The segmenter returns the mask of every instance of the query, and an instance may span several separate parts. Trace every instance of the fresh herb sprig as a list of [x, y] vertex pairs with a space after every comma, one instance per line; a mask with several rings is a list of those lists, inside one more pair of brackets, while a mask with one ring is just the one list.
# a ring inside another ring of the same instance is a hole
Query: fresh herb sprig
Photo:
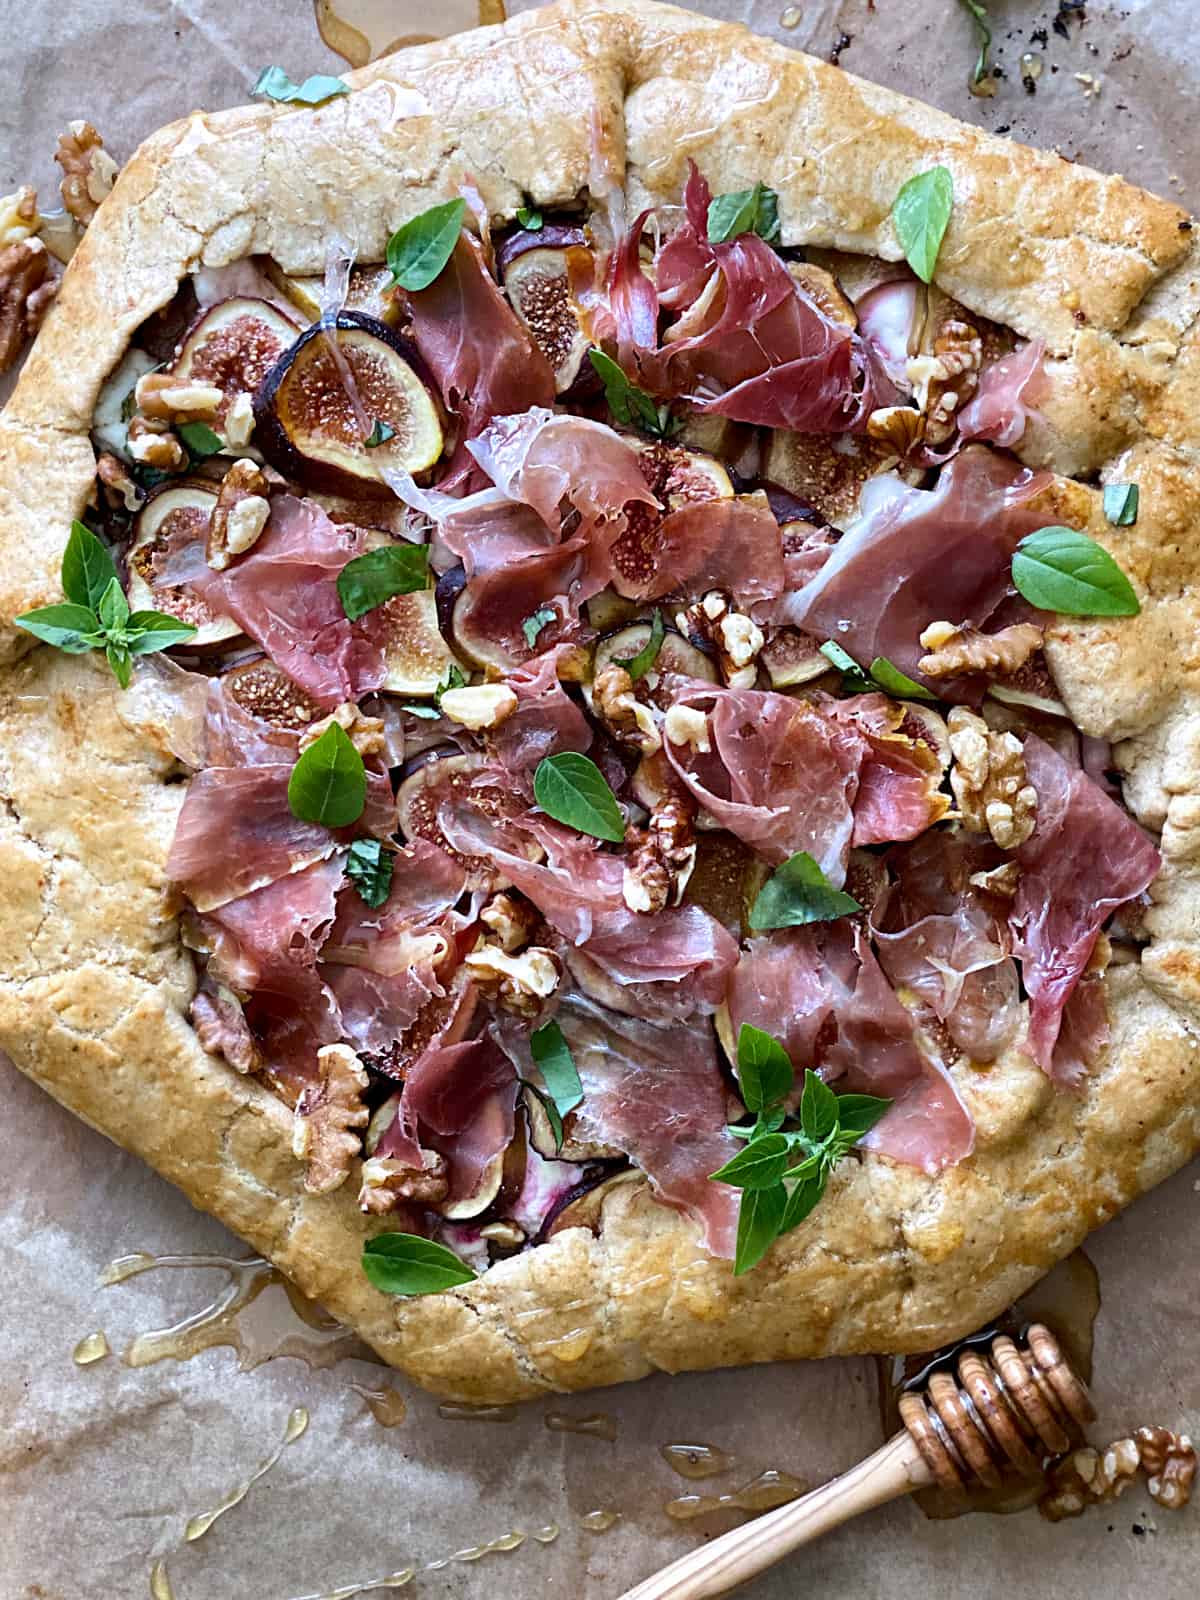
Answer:
[[466, 210], [466, 201], [460, 198], [430, 208], [409, 220], [390, 236], [386, 250], [386, 261], [396, 284], [408, 291], [420, 291], [432, 284], [447, 264], [459, 239]]
[[656, 608], [653, 615], [649, 634], [645, 643], [631, 658], [614, 658], [614, 663], [627, 671], [631, 680], [636, 682], [647, 674], [653, 667], [661, 650], [666, 634], [665, 624], [660, 610]]
[[532, 1032], [530, 1036], [531, 1053], [541, 1075], [541, 1084], [522, 1079], [524, 1086], [534, 1094], [542, 1105], [554, 1135], [556, 1150], [561, 1151], [563, 1140], [563, 1120], [584, 1098], [581, 1081], [573, 1055], [558, 1023], [552, 1020]]
[[932, 281], [939, 253], [953, 207], [953, 179], [948, 167], [936, 166], [909, 179], [899, 190], [892, 207], [892, 220], [906, 259], [918, 277], [927, 284]]
[[742, 1099], [755, 1116], [753, 1124], [732, 1127], [735, 1135], [746, 1141], [742, 1150], [710, 1177], [742, 1190], [734, 1266], [735, 1276], [754, 1268], [775, 1239], [799, 1225], [820, 1202], [835, 1166], [870, 1130], [891, 1106], [891, 1100], [856, 1094], [839, 1095], [810, 1070], [806, 1070], [797, 1117], [788, 1118], [783, 1104], [794, 1088], [794, 1071], [784, 1046], [763, 1031], [744, 1023], [738, 1035], [737, 1052]]
[[290, 810], [298, 819], [332, 828], [345, 827], [357, 821], [365, 808], [367, 782], [363, 758], [341, 725], [331, 720], [327, 728], [299, 757], [290, 774], [287, 795]]
[[772, 873], [758, 894], [750, 913], [749, 926], [754, 931], [764, 931], [831, 920], [860, 912], [863, 908], [853, 897], [832, 885], [814, 858], [807, 851], [794, 854]]
[[73, 524], [61, 563], [61, 583], [68, 602], [38, 609], [14, 618], [17, 626], [67, 654], [81, 654], [102, 649], [121, 688], [127, 688], [131, 680], [133, 657], [160, 651], [193, 638], [197, 628], [174, 616], [153, 610], [132, 612], [120, 584], [112, 557], [102, 541], [79, 521]]
[[361, 1259], [364, 1274], [374, 1287], [387, 1294], [407, 1297], [436, 1293], [475, 1280], [476, 1274], [464, 1261], [444, 1246], [418, 1235], [402, 1232], [389, 1232], [378, 1235], [364, 1243]]
[[557, 621], [558, 615], [554, 607], [542, 606], [526, 617], [522, 623], [522, 632], [529, 650], [536, 650], [537, 640], [543, 629]]
[[864, 670], [844, 648], [835, 641], [827, 640], [819, 647], [821, 652], [842, 674], [842, 690], [848, 693], [865, 693], [879, 690], [895, 698], [932, 700], [936, 697], [927, 689], [905, 674], [886, 658], [881, 656], [873, 659], [868, 670]]
[[534, 773], [534, 795], [538, 804], [548, 815], [581, 833], [603, 840], [619, 842], [624, 838], [625, 824], [616, 797], [597, 765], [589, 757], [569, 751], [543, 758]]
[[604, 385], [606, 403], [615, 421], [624, 426], [637, 427], [652, 437], [663, 440], [671, 438], [681, 427], [680, 419], [673, 416], [669, 404], [659, 404], [646, 392], [631, 381], [617, 362], [600, 350], [594, 348], [588, 353], [592, 366]]
[[392, 543], [365, 552], [347, 562], [338, 574], [337, 587], [345, 616], [353, 621], [398, 595], [416, 592], [427, 588], [429, 580], [428, 549], [423, 545]]
[[377, 838], [355, 840], [350, 846], [345, 865], [345, 875], [366, 905], [372, 909], [380, 908], [389, 898], [395, 863], [395, 854]]
[[777, 193], [759, 181], [750, 189], [717, 195], [710, 202], [707, 215], [707, 238], [712, 243], [720, 243], [746, 233], [754, 233], [769, 243], [776, 243], [780, 236]]
[[1126, 574], [1104, 548], [1082, 532], [1063, 526], [1049, 526], [1023, 537], [1012, 559], [1012, 581], [1022, 596], [1038, 609], [1076, 616], [1131, 616], [1140, 613], [1140, 604]]
[[990, 55], [992, 37], [986, 6], [979, 0], [960, 0], [960, 3], [971, 17], [979, 47], [977, 56], [971, 75], [971, 84], [976, 88], [991, 76]]
[[290, 103], [316, 106], [333, 98], [350, 94], [349, 86], [339, 77], [328, 75], [312, 75], [298, 84], [278, 65], [263, 68], [251, 91], [252, 96], [269, 99], [278, 103]]

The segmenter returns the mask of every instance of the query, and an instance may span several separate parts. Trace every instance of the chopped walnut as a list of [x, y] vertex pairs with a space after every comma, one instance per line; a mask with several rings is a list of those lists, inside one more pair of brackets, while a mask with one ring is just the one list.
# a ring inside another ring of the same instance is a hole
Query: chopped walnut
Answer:
[[912, 449], [925, 438], [925, 419], [920, 412], [910, 406], [896, 405], [877, 409], [868, 416], [866, 432], [869, 438], [885, 446], [898, 457], [906, 457]]
[[764, 644], [764, 635], [752, 619], [731, 609], [728, 598], [719, 590], [712, 590], [676, 616], [676, 625], [686, 637], [706, 641], [714, 648], [723, 680], [730, 688], [751, 688], [757, 680], [756, 659]]
[[1180, 1509], [1188, 1503], [1196, 1468], [1195, 1450], [1189, 1437], [1160, 1427], [1141, 1427], [1131, 1436], [1114, 1441], [1102, 1451], [1089, 1447], [1079, 1448], [1052, 1466], [1049, 1476], [1049, 1489], [1038, 1505], [1046, 1519], [1056, 1521], [1079, 1515], [1091, 1505], [1114, 1501], [1130, 1485], [1139, 1469], [1147, 1475], [1149, 1495], [1167, 1509]]
[[42, 225], [42, 219], [38, 211], [36, 190], [32, 186], [24, 185], [12, 194], [0, 198], [0, 247], [6, 248], [11, 245], [22, 242], [39, 232]]
[[530, 1017], [537, 1015], [545, 1001], [558, 987], [563, 971], [561, 962], [551, 950], [533, 945], [518, 954], [508, 954], [498, 945], [484, 941], [466, 956], [463, 965], [482, 991], [496, 996], [503, 1007], [519, 1015]]
[[666, 737], [672, 744], [693, 746], [701, 755], [711, 751], [707, 715], [698, 708], [675, 703], [669, 709], [664, 720], [663, 730]]
[[932, 354], [915, 357], [907, 363], [907, 373], [925, 423], [925, 441], [934, 447], [946, 443], [954, 433], [956, 414], [973, 396], [977, 388], [983, 357], [983, 342], [979, 329], [967, 319], [961, 306], [946, 301], [946, 309], [932, 343]]
[[498, 727], [512, 715], [518, 704], [518, 696], [507, 684], [490, 684], [470, 685], [444, 691], [439, 700], [439, 708], [445, 717], [471, 730], [482, 730]]
[[1020, 866], [1014, 859], [988, 871], [983, 871], [972, 874], [968, 880], [971, 885], [987, 893], [1009, 898], [1014, 897], [1020, 878]]
[[694, 835], [694, 807], [685, 799], [670, 797], [659, 802], [651, 813], [645, 830], [629, 829], [626, 837], [632, 848], [624, 869], [623, 896], [628, 909], [642, 913], [658, 912], [669, 904], [678, 905], [693, 871], [697, 850]]
[[526, 901], [504, 892], [499, 892], [493, 896], [480, 912], [480, 920], [491, 932], [494, 941], [506, 954], [512, 954], [523, 948], [529, 941], [539, 919], [533, 907]]
[[366, 715], [354, 702], [343, 702], [330, 714], [304, 729], [299, 740], [299, 749], [302, 754], [335, 722], [346, 732], [358, 753], [364, 757], [384, 753], [386, 744], [383, 719]]
[[103, 488], [106, 501], [115, 508], [122, 506], [129, 512], [137, 512], [146, 497], [129, 474], [126, 465], [115, 455], [105, 452], [98, 457], [96, 475]]
[[35, 334], [57, 289], [56, 281], [47, 279], [49, 258], [45, 245], [37, 237], [29, 237], [11, 244], [0, 250], [0, 372], [7, 370], [16, 360], [26, 340]]
[[160, 422], [135, 415], [130, 422], [127, 437], [127, 449], [134, 462], [168, 472], [181, 471], [187, 465], [188, 457], [180, 439]]
[[444, 1199], [448, 1192], [448, 1165], [445, 1157], [435, 1152], [422, 1151], [423, 1167], [415, 1168], [393, 1158], [375, 1156], [363, 1161], [362, 1180], [358, 1202], [363, 1211], [374, 1214], [386, 1214], [404, 1200], [432, 1206]]
[[86, 226], [93, 218], [99, 206], [111, 190], [118, 171], [116, 163], [104, 148], [102, 139], [95, 128], [86, 121], [79, 120], [69, 123], [67, 132], [60, 136], [54, 159], [64, 169], [60, 187], [65, 208], [81, 225]]
[[193, 421], [214, 421], [224, 398], [224, 392], [216, 385], [177, 379], [170, 372], [152, 371], [138, 379], [135, 390], [136, 404], [143, 417], [164, 422]]
[[321, 1047], [317, 1054], [319, 1081], [304, 1088], [293, 1114], [293, 1154], [307, 1162], [304, 1184], [307, 1192], [321, 1194], [336, 1190], [349, 1174], [351, 1164], [361, 1149], [361, 1135], [351, 1130], [365, 1128], [370, 1115], [362, 1099], [370, 1081], [355, 1052], [348, 1045], [338, 1044]]
[[252, 395], [244, 391], [238, 393], [231, 402], [226, 412], [224, 422], [224, 437], [227, 444], [234, 449], [244, 448], [248, 445], [254, 430], [255, 422]]
[[263, 531], [270, 513], [266, 479], [256, 463], [247, 458], [241, 458], [231, 465], [223, 478], [209, 523], [206, 547], [206, 559], [209, 567], [217, 571], [225, 570], [234, 556], [242, 554], [253, 546]]
[[929, 625], [920, 635], [921, 646], [932, 653], [921, 658], [918, 664], [925, 676], [936, 678], [974, 672], [988, 672], [1006, 676], [1018, 671], [1041, 646], [1043, 636], [1041, 628], [1027, 623], [1013, 625], [988, 635], [969, 625], [956, 626], [946, 621], [937, 621]]
[[604, 668], [595, 678], [592, 688], [592, 700], [595, 713], [617, 740], [641, 751], [643, 755], [654, 755], [662, 746], [657, 722], [651, 707], [637, 697], [632, 678], [625, 668], [614, 664]]
[[240, 999], [228, 988], [217, 985], [198, 989], [191, 1003], [189, 1016], [201, 1047], [209, 1054], [221, 1057], [239, 1073], [249, 1074], [261, 1066], [261, 1055], [248, 1026]]
[[1166, 1509], [1178, 1510], [1189, 1502], [1197, 1464], [1195, 1446], [1188, 1435], [1174, 1433], [1162, 1427], [1141, 1427], [1135, 1431], [1134, 1438], [1139, 1447], [1141, 1466], [1148, 1479], [1147, 1488], [1152, 1498]]
[[987, 832], [1001, 849], [1014, 849], [1029, 838], [1034, 829], [1037, 800], [1036, 790], [1028, 784], [1021, 742], [1014, 734], [991, 731], [982, 718], [960, 706], [952, 709], [947, 718], [953, 762], [950, 773], [950, 784], [966, 826], [976, 832]]

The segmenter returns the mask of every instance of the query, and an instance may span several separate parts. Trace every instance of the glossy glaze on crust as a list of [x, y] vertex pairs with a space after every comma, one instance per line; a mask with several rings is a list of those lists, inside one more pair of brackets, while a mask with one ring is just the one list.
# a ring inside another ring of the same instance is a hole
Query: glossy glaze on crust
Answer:
[[[842, 1352], [927, 1348], [978, 1325], [1125, 1204], [1183, 1162], [1200, 1144], [1200, 702], [1195, 540], [1200, 288], [1181, 211], [1118, 180], [1006, 142], [733, 27], [641, 1], [576, 1], [394, 57], [352, 76], [357, 92], [316, 110], [267, 106], [187, 119], [154, 136], [128, 164], [80, 248], [0, 426], [0, 648], [11, 663], [0, 673], [0, 1046], [64, 1104], [154, 1165], [424, 1385], [462, 1400], [505, 1400], [679, 1369]], [[58, 598], [58, 559], [95, 472], [88, 428], [97, 390], [137, 327], [192, 269], [265, 251], [292, 273], [320, 272], [331, 233], [378, 259], [389, 231], [471, 178], [498, 219], [527, 201], [550, 207], [625, 178], [634, 201], [675, 199], [690, 154], [719, 192], [762, 180], [778, 191], [784, 240], [897, 257], [888, 208], [903, 179], [938, 160], [953, 169], [957, 202], [938, 281], [968, 307], [1048, 344], [1051, 393], [1017, 454], [1061, 472], [1139, 481], [1142, 507], [1134, 528], [1110, 528], [1095, 489], [1063, 479], [1050, 490], [1047, 520], [1073, 520], [1110, 548], [1146, 596], [1140, 617], [1119, 622], [1060, 620], [1047, 648], [1071, 716], [1086, 733], [1115, 740], [1134, 814], [1162, 833], [1164, 857], [1140, 962], [1109, 969], [1113, 1047], [1078, 1096], [1059, 1094], [1023, 1054], [952, 1070], [979, 1129], [974, 1156], [935, 1179], [871, 1156], [838, 1169], [825, 1204], [743, 1279], [701, 1252], [692, 1223], [651, 1201], [641, 1182], [613, 1189], [598, 1234], [573, 1229], [450, 1293], [405, 1303], [376, 1293], [359, 1270], [360, 1241], [373, 1229], [349, 1192], [306, 1196], [283, 1104], [200, 1049], [185, 1014], [195, 980], [163, 868], [183, 790], [153, 735], [94, 661], [23, 650], [10, 618]]]

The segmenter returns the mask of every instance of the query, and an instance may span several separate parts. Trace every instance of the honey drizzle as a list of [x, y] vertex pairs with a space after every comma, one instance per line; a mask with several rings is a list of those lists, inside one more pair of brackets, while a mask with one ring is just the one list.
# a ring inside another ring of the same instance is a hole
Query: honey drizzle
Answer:
[[735, 1458], [723, 1450], [701, 1443], [676, 1442], [660, 1445], [660, 1453], [669, 1467], [679, 1475], [690, 1480], [698, 1480], [717, 1476], [731, 1469], [735, 1464]]
[[676, 1521], [688, 1520], [720, 1510], [732, 1509], [758, 1513], [783, 1505], [806, 1493], [809, 1486], [798, 1478], [776, 1469], [767, 1469], [739, 1489], [718, 1495], [686, 1494], [666, 1503], [664, 1511]]
[[[313, 0], [318, 31], [327, 46], [357, 69], [398, 48], [467, 30], [474, 26], [504, 22], [507, 13], [501, 0], [444, 0], [435, 15], [428, 6], [404, 5], [395, 0]], [[435, 32], [427, 31], [436, 18]]]
[[621, 1513], [615, 1510], [604, 1508], [597, 1508], [582, 1515], [579, 1519], [579, 1526], [584, 1530], [595, 1533], [600, 1533], [608, 1531], [620, 1521]]
[[569, 1433], [602, 1439], [608, 1442], [615, 1442], [617, 1435], [617, 1420], [608, 1413], [594, 1413], [579, 1417], [556, 1411], [550, 1411], [544, 1415], [544, 1426], [551, 1431]]
[[104, 1330], [98, 1330], [81, 1339], [73, 1349], [72, 1358], [75, 1364], [81, 1367], [91, 1365], [107, 1357], [112, 1351]]
[[364, 1399], [372, 1415], [381, 1426], [389, 1428], [397, 1426], [404, 1422], [407, 1414], [407, 1404], [404, 1398], [396, 1389], [389, 1385], [374, 1389], [352, 1382], [348, 1386]]
[[522, 1530], [513, 1530], [485, 1543], [465, 1548], [426, 1564], [421, 1570], [427, 1572], [434, 1572], [443, 1570], [454, 1563], [469, 1563], [477, 1561], [490, 1554], [512, 1552], [525, 1543], [526, 1535]]
[[270, 1456], [257, 1467], [243, 1482], [238, 1485], [211, 1511], [195, 1515], [187, 1521], [184, 1536], [186, 1542], [193, 1542], [201, 1538], [221, 1516], [241, 1503], [254, 1485], [276, 1465], [286, 1447], [301, 1438], [308, 1428], [309, 1414], [305, 1408], [297, 1407], [289, 1415], [282, 1440]]
[[445, 1420], [455, 1420], [506, 1423], [516, 1420], [517, 1409], [511, 1405], [473, 1405], [465, 1403], [443, 1402], [438, 1405], [438, 1414]]
[[157, 1560], [153, 1565], [150, 1572], [149, 1589], [152, 1600], [176, 1600], [164, 1560]]

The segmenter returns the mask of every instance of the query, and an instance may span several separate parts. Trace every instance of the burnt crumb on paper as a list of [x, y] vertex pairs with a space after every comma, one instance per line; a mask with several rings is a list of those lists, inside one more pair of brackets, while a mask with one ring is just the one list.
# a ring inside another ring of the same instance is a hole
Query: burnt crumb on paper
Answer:
[[839, 35], [828, 56], [829, 62], [835, 66], [840, 65], [840, 58], [842, 54], [853, 42], [854, 36], [843, 30]]
[[1052, 22], [1053, 31], [1065, 39], [1070, 39], [1069, 23], [1073, 21], [1081, 26], [1087, 21], [1087, 9], [1085, 0], [1059, 0], [1058, 10]]

